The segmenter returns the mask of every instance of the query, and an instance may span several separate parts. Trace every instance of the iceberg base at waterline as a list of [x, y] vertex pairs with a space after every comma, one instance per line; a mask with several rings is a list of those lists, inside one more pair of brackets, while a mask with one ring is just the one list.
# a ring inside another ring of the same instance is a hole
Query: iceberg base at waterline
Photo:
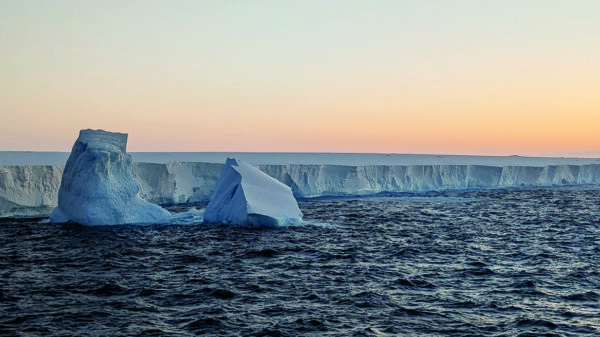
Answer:
[[127, 134], [88, 129], [81, 130], [65, 166], [58, 195], [58, 205], [50, 215], [50, 222], [75, 222], [85, 225], [147, 224], [167, 220], [170, 216], [169, 212], [159, 206], [144, 200], [137, 196], [141, 185], [133, 178], [131, 157], [126, 152]]
[[205, 222], [231, 224], [240, 226], [259, 227], [265, 226], [269, 227], [284, 226], [301, 221], [302, 214], [292, 192], [291, 188], [256, 168], [244, 162], [233, 159], [228, 159], [216, 183], [213, 195], [203, 215]]

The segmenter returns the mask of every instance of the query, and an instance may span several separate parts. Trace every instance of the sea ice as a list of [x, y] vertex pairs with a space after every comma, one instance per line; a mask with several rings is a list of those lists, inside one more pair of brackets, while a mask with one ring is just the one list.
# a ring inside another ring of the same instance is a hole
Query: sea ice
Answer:
[[208, 222], [233, 224], [243, 226], [282, 226], [302, 220], [302, 214], [292, 193], [291, 188], [254, 167], [244, 162], [228, 158], [219, 178], [216, 183], [214, 193], [204, 213], [204, 220]]
[[52, 222], [66, 222], [71, 221], [86, 225], [107, 225], [141, 223], [153, 223], [170, 218], [170, 213], [157, 205], [148, 202], [138, 197], [140, 186], [132, 174], [132, 163], [131, 158], [126, 152], [127, 134], [88, 129], [80, 131], [79, 137], [75, 143], [65, 166], [58, 195], [58, 205], [49, 217]]

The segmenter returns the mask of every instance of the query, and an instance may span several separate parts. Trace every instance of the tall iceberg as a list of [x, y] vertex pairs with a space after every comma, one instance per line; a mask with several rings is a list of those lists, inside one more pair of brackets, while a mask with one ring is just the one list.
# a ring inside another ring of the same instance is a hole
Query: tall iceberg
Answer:
[[132, 161], [130, 155], [126, 154], [127, 134], [88, 129], [81, 130], [78, 138], [73, 147], [64, 169], [58, 196], [58, 205], [49, 216], [52, 222], [66, 222], [71, 221], [86, 225], [106, 225], [144, 223], [152, 223], [167, 219], [171, 215], [168, 211], [154, 204], [148, 202], [138, 197], [140, 186], [132, 174]]
[[204, 213], [204, 221], [215, 223], [224, 223], [250, 227], [261, 226], [281, 226], [300, 221], [302, 217], [302, 213], [292, 193], [291, 188], [256, 168], [244, 162], [228, 158], [219, 178], [216, 183], [213, 195]]

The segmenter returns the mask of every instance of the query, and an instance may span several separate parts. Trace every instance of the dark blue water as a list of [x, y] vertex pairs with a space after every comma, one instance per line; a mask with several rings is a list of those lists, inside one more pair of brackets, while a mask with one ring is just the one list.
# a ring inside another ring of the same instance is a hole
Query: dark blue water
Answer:
[[74, 336], [192, 336], [196, 335], [243, 336], [600, 336], [600, 189], [575, 187], [550, 189], [502, 190], [306, 200], [299, 203], [309, 224], [281, 229], [248, 229], [204, 224], [94, 227], [49, 224], [46, 219], [0, 219], [0, 336]]

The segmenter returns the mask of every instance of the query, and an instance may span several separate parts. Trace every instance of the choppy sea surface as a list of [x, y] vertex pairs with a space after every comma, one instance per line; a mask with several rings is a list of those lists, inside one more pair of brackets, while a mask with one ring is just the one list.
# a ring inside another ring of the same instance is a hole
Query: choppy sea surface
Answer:
[[[514, 189], [313, 199], [299, 201], [306, 223], [292, 227], [252, 229], [206, 224], [194, 221], [146, 226], [90, 226], [50, 224], [46, 218], [0, 219], [0, 336], [193, 336], [198, 335], [235, 336], [600, 336], [600, 189], [596, 187], [567, 187], [543, 189]], [[204, 205], [189, 205], [170, 208], [176, 213]]]

